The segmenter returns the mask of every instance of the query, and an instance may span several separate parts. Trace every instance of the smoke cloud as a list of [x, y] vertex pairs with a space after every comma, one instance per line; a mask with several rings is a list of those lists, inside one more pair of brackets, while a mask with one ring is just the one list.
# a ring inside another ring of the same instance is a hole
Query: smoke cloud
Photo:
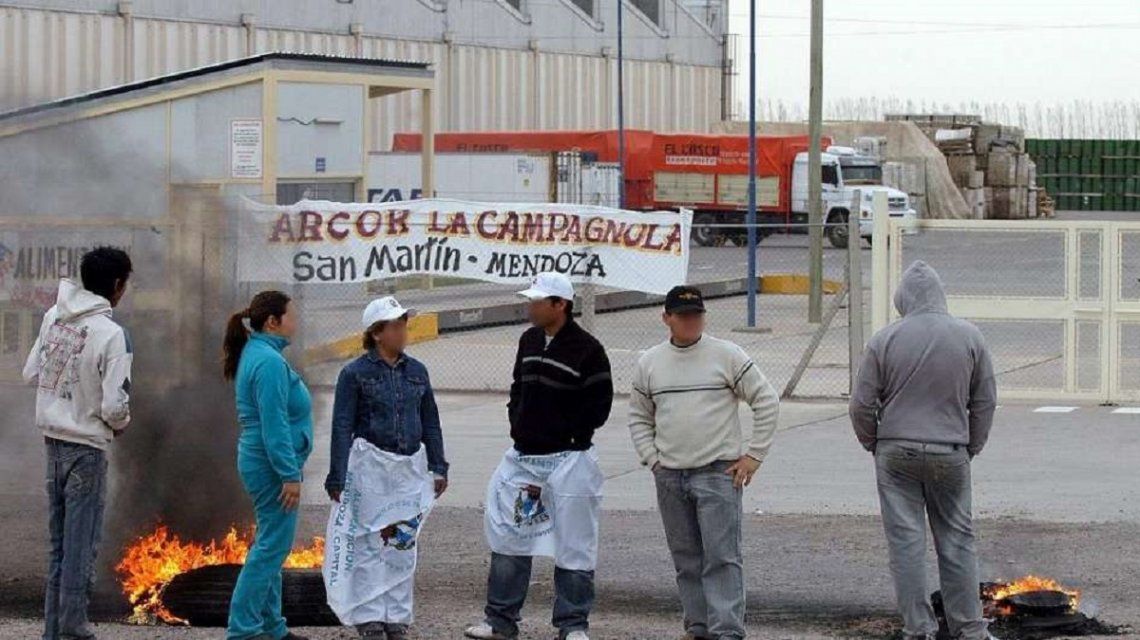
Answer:
[[[0, 227], [0, 242], [15, 246], [33, 236], [37, 245], [67, 247], [117, 244], [127, 238], [134, 267], [132, 286], [114, 318], [128, 330], [134, 347], [131, 425], [110, 447], [110, 482], [94, 608], [116, 610], [125, 605], [113, 570], [126, 545], [161, 522], [184, 539], [207, 540], [218, 536], [232, 525], [242, 527], [252, 523], [252, 509], [236, 471], [237, 424], [232, 385], [222, 381], [220, 359], [222, 332], [229, 312], [240, 307], [230, 270], [209, 261], [230, 260], [235, 246], [220, 229], [194, 229], [203, 220], [226, 220], [221, 198], [204, 202], [180, 197], [176, 187], [163, 188], [156, 197], [151, 184], [143, 184], [131, 167], [154, 165], [166, 176], [165, 156], [126, 141], [108, 149], [108, 136], [69, 134], [62, 130], [12, 142], [0, 140], [0, 155], [15, 149], [23, 159], [0, 170], [0, 222], [47, 222], [54, 216], [132, 220], [132, 226], [98, 228], [30, 224], [25, 228]], [[48, 504], [30, 496], [42, 492], [45, 465], [42, 439], [34, 426], [34, 388], [0, 384], [0, 460], [4, 467], [0, 491], [17, 494], [39, 514]], [[140, 225], [139, 212], [152, 211], [156, 203], [170, 203], [173, 217], [187, 228]], [[41, 279], [35, 297], [19, 302], [21, 315], [33, 308], [42, 311], [54, 301], [55, 280]], [[4, 378], [17, 377], [26, 353], [3, 353]], [[24, 524], [47, 548], [47, 518], [35, 516], [43, 534]], [[78, 278], [78, 264], [61, 274]], [[5, 345], [19, 343], [14, 335], [5, 335]], [[228, 248], [208, 253], [215, 244]], [[189, 250], [197, 240], [201, 253]], [[14, 309], [10, 300], [2, 310]]]

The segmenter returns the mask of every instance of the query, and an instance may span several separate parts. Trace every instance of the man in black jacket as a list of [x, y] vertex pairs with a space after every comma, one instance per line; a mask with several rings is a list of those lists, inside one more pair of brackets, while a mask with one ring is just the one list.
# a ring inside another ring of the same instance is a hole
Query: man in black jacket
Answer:
[[[608, 420], [613, 394], [610, 364], [601, 343], [572, 320], [573, 286], [562, 273], [542, 273], [522, 295], [530, 300], [528, 314], [533, 326], [521, 335], [513, 372], [508, 411], [513, 445], [492, 481], [489, 496], [503, 483], [505, 465], [512, 460], [529, 469], [548, 463], [551, 470], [566, 460], [568, 451], [591, 454], [593, 433]], [[517, 637], [519, 613], [525, 601], [531, 573], [532, 556], [492, 552], [485, 621], [466, 630], [466, 637], [482, 640], [511, 640]], [[562, 562], [559, 551], [555, 551], [555, 597], [553, 622], [562, 640], [587, 640], [588, 618], [594, 599], [594, 579], [593, 562], [581, 559], [591, 553], [573, 554], [574, 562]], [[593, 520], [594, 527], [580, 528], [582, 522], [559, 522], [557, 508], [551, 506], [557, 538], [574, 538], [571, 544], [597, 553], [597, 510], [600, 503], [600, 476], [595, 457], [574, 472], [596, 478], [568, 478], [561, 481], [584, 486], [596, 480], [599, 496], [587, 509], [586, 520]], [[521, 487], [522, 500], [515, 510], [515, 518], [532, 516], [536, 511], [546, 516], [542, 484], [526, 484]], [[496, 544], [489, 524], [488, 538], [493, 550]], [[486, 505], [491, 520], [493, 505]], [[592, 532], [593, 540], [581, 540]], [[561, 527], [575, 527], [573, 533]]]

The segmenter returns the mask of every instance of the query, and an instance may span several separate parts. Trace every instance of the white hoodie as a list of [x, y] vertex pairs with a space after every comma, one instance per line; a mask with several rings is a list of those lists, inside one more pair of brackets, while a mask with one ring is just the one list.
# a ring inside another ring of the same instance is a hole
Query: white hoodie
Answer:
[[112, 310], [108, 300], [67, 279], [60, 281], [56, 304], [46, 312], [39, 334], [28, 357], [23, 373], [25, 381], [37, 384], [36, 425], [50, 438], [105, 449], [111, 440], [128, 425], [130, 419], [129, 398], [132, 355], [129, 340], [123, 328], [111, 320]]

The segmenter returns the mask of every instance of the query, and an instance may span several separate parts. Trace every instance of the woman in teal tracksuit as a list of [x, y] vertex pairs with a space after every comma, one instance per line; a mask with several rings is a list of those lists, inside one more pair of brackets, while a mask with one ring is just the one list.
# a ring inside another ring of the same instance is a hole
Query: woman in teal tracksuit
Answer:
[[247, 309], [233, 316], [228, 323], [224, 346], [224, 375], [235, 384], [238, 417], [241, 429], [238, 446], [238, 469], [244, 485], [254, 502], [257, 530], [231, 599], [227, 640], [305, 640], [288, 631], [281, 610], [282, 602], [281, 583], [282, 567], [292, 547], [298, 519], [302, 469], [312, 449], [311, 397], [301, 377], [289, 366], [282, 353], [296, 329], [295, 312], [287, 294], [267, 290], [256, 295]]

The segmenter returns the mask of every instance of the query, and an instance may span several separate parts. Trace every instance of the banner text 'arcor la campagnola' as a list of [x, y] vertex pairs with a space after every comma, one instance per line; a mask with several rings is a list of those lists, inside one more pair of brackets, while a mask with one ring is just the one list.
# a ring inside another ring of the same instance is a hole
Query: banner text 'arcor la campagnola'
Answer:
[[564, 273], [574, 281], [660, 294], [686, 280], [692, 214], [671, 212], [640, 213], [593, 206], [550, 203], [485, 203], [429, 199], [379, 205], [375, 204], [308, 201], [282, 207], [248, 206], [241, 216], [241, 249], [239, 253], [239, 278], [245, 282], [350, 283], [415, 274], [460, 277], [500, 283], [524, 284], [540, 272], [553, 271]]

